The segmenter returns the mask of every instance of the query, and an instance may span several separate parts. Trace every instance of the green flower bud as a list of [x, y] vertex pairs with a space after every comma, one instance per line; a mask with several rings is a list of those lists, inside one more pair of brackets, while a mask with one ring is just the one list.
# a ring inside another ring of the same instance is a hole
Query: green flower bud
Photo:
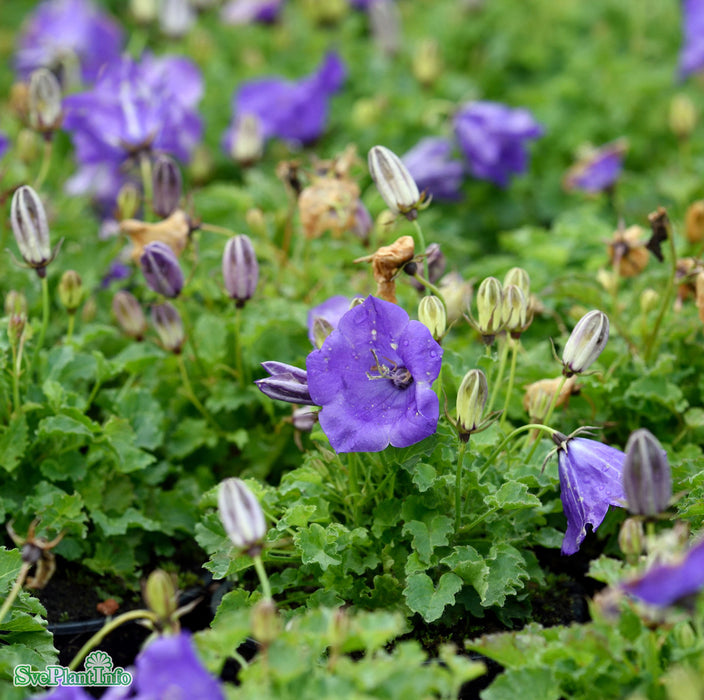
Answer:
[[527, 325], [528, 307], [528, 302], [521, 289], [517, 286], [513, 284], [503, 287], [502, 298], [501, 326], [513, 336], [511, 337], [518, 338]]
[[178, 608], [178, 592], [175, 584], [174, 577], [163, 570], [157, 569], [150, 574], [144, 587], [143, 596], [148, 608], [155, 613], [161, 622], [167, 622], [172, 620]]
[[419, 304], [418, 313], [418, 318], [430, 331], [434, 339], [440, 343], [446, 331], [447, 325], [447, 318], [444, 304], [438, 297], [430, 295], [422, 298]]
[[620, 549], [629, 560], [636, 560], [644, 550], [645, 538], [642, 520], [638, 518], [627, 518], [622, 524], [619, 532], [618, 541]]
[[264, 647], [267, 647], [278, 637], [282, 630], [282, 623], [277, 611], [276, 603], [271, 598], [262, 598], [253, 606], [250, 619], [251, 623], [252, 636]]
[[39, 68], [31, 74], [28, 93], [29, 121], [34, 130], [49, 135], [59, 127], [63, 116], [62, 107], [62, 93], [60, 85], [54, 74], [46, 68]]
[[7, 331], [9, 341], [12, 347], [16, 347], [22, 336], [26, 327], [27, 317], [26, 313], [21, 312], [19, 313], [12, 313], [9, 317]]
[[645, 314], [658, 308], [659, 304], [660, 296], [657, 291], [651, 288], [647, 288], [640, 294], [639, 300], [641, 313]]
[[19, 314], [27, 314], [27, 301], [24, 294], [15, 290], [10, 290], [5, 297], [4, 309], [6, 315]]
[[672, 132], [676, 137], [682, 140], [689, 138], [695, 128], [697, 120], [697, 113], [696, 108], [690, 97], [684, 94], [677, 94], [672, 99], [670, 104], [669, 119], [669, 125]]
[[237, 120], [231, 140], [230, 145], [230, 156], [239, 164], [246, 167], [252, 165], [262, 158], [264, 150], [264, 138], [260, 121], [256, 116], [250, 114], [246, 114]]
[[470, 435], [477, 430], [481, 423], [484, 410], [488, 395], [488, 388], [486, 376], [481, 370], [476, 369], [468, 371], [460, 385], [457, 396], [456, 407], [458, 426], [460, 433], [460, 438], [467, 442]]
[[670, 467], [665, 453], [657, 439], [646, 429], [640, 429], [631, 434], [627, 443], [622, 477], [628, 510], [633, 514], [649, 516], [654, 516], [666, 510], [672, 494], [672, 484]]
[[402, 213], [409, 221], [417, 218], [419, 204], [422, 200], [415, 181], [399, 157], [387, 148], [383, 146], [377, 145], [370, 150], [368, 156], [368, 164], [370, 173], [381, 196], [389, 209], [395, 213]]
[[141, 195], [135, 184], [131, 183], [126, 183], [120, 189], [117, 196], [117, 208], [116, 213], [117, 219], [121, 221], [126, 219], [130, 219], [135, 217], [139, 209], [141, 202]]
[[180, 314], [174, 306], [167, 302], [153, 306], [151, 312], [152, 321], [164, 349], [175, 354], [179, 354], [185, 341], [185, 336], [183, 324]]
[[315, 339], [315, 344], [316, 348], [320, 349], [327, 338], [333, 330], [333, 326], [325, 319], [321, 317], [316, 317], [313, 324], [313, 336]]
[[599, 356], [605, 347], [609, 336], [609, 321], [607, 315], [600, 311], [594, 309], [583, 316], [573, 330], [564, 348], [562, 356], [563, 372], [568, 377], [574, 374], [580, 374], [587, 370]]
[[503, 286], [506, 287], [509, 285], [515, 285], [520, 288], [527, 301], [530, 297], [530, 279], [528, 273], [523, 268], [517, 267], [513, 267], [505, 275]]
[[503, 296], [501, 283], [494, 277], [488, 277], [481, 283], [476, 295], [476, 299], [478, 315], [478, 320], [477, 324], [484, 341], [487, 345], [492, 343], [496, 334], [502, 329], [502, 314]]
[[73, 270], [66, 270], [62, 276], [58, 286], [59, 299], [70, 315], [74, 314], [80, 305], [83, 295], [83, 291], [82, 281], [78, 273]]
[[20, 130], [17, 136], [14, 152], [18, 157], [21, 162], [27, 165], [36, 161], [39, 155], [39, 146], [41, 142], [41, 137], [33, 130], [25, 128]]
[[129, 336], [141, 341], [147, 331], [147, 322], [141, 307], [137, 299], [129, 292], [123, 290], [116, 293], [112, 301], [112, 310], [119, 324], [124, 332]]
[[442, 73], [442, 61], [440, 49], [438, 42], [434, 39], [426, 39], [422, 41], [413, 55], [412, 68], [414, 76], [423, 87], [431, 87]]

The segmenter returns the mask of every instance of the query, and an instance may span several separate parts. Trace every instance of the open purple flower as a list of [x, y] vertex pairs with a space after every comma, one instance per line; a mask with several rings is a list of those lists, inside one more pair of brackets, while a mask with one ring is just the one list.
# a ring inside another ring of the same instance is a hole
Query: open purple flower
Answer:
[[567, 529], [562, 545], [562, 555], [571, 555], [578, 551], [581, 543], [586, 536], [586, 526], [590, 524], [594, 532], [604, 519], [610, 505], [623, 507], [625, 503], [625, 495], [622, 484], [622, 475], [625, 453], [597, 441], [578, 437], [568, 437], [560, 433], [554, 433], [553, 440], [557, 444], [558, 458], [558, 468], [563, 508], [567, 521]]
[[119, 58], [122, 46], [122, 30], [116, 22], [97, 8], [88, 0], [47, 0], [39, 5], [31, 16], [19, 40], [15, 61], [16, 71], [22, 79], [27, 79], [36, 68], [45, 67], [55, 72], [63, 84], [70, 83], [80, 76], [84, 82], [91, 83], [96, 79], [101, 67]]
[[567, 190], [577, 189], [589, 193], [595, 193], [606, 190], [614, 186], [622, 171], [624, 157], [626, 152], [626, 143], [621, 140], [603, 146], [594, 150], [585, 158], [576, 163], [565, 175], [564, 185]]
[[196, 108], [202, 94], [202, 80], [197, 67], [187, 59], [174, 56], [158, 57], [145, 54], [138, 63], [127, 56], [105, 67], [93, 88], [85, 92], [69, 96], [64, 100], [65, 116], [63, 126], [72, 136], [80, 169], [67, 186], [72, 193], [89, 192], [103, 199], [114, 198], [125, 179], [124, 167], [144, 152], [167, 153], [185, 162], [201, 138], [202, 124]]
[[490, 181], [502, 187], [506, 186], [511, 175], [524, 172], [528, 164], [528, 154], [526, 142], [542, 136], [544, 129], [526, 108], [510, 108], [500, 103], [485, 101], [467, 103], [459, 109], [454, 119], [454, 129], [461, 148], [469, 164], [469, 170], [474, 177]]
[[239, 25], [252, 23], [256, 22], [270, 24], [275, 22], [278, 18], [281, 9], [283, 5], [284, 0], [230, 0], [221, 8], [220, 17], [222, 22], [229, 25]]
[[679, 56], [679, 74], [681, 79], [704, 68], [704, 0], [683, 0], [682, 7], [684, 43]]
[[326, 322], [334, 329], [337, 327], [340, 320], [345, 313], [350, 309], [351, 299], [342, 295], [337, 295], [330, 298], [324, 302], [310, 309], [307, 316], [308, 336], [312, 345], [316, 346], [316, 340], [314, 332], [314, 326], [316, 319], [321, 318]]
[[435, 199], [451, 201], [455, 201], [461, 198], [461, 188], [464, 171], [463, 164], [459, 161], [451, 158], [452, 144], [449, 140], [439, 137], [429, 137], [423, 139], [413, 148], [404, 155], [402, 159], [416, 183], [419, 190], [425, 191]]
[[439, 374], [443, 352], [424, 325], [417, 321], [411, 321], [404, 310], [392, 303], [369, 296], [363, 303], [350, 309], [340, 320], [338, 326], [327, 338], [321, 348], [310, 353], [307, 359], [307, 377], [311, 400], [321, 407], [320, 424], [336, 452], [382, 451], [390, 444], [397, 447], [407, 447], [435, 433], [439, 414], [439, 401], [431, 386]]
[[652, 568], [639, 578], [622, 584], [622, 588], [630, 594], [651, 605], [664, 606], [672, 605], [681, 599], [696, 593], [704, 587], [704, 539], [690, 549], [679, 563], [658, 565]]
[[232, 152], [232, 141], [236, 136], [237, 118], [246, 115], [251, 115], [258, 119], [263, 138], [277, 137], [296, 144], [307, 144], [317, 139], [323, 132], [327, 116], [329, 96], [340, 88], [345, 78], [346, 70], [342, 61], [336, 53], [330, 51], [316, 72], [298, 82], [291, 82], [278, 78], [265, 78], [244, 84], [236, 92], [233, 99], [233, 119], [223, 138], [223, 147], [228, 154]]

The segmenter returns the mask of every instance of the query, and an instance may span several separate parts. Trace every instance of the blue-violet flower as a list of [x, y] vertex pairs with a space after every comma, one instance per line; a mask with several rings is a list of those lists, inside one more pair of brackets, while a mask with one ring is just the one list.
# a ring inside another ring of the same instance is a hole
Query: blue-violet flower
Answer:
[[684, 42], [679, 57], [679, 75], [682, 80], [692, 73], [699, 71], [704, 67], [704, 0], [683, 0], [682, 11]]
[[597, 193], [613, 187], [620, 175], [623, 167], [623, 162], [627, 147], [625, 141], [620, 140], [595, 149], [569, 169], [564, 178], [564, 187], [568, 190], [576, 189], [589, 193]]
[[452, 159], [451, 154], [453, 146], [449, 140], [439, 137], [428, 137], [423, 139], [402, 157], [403, 162], [418, 186], [419, 190], [424, 191], [435, 199], [450, 201], [456, 201], [462, 198], [461, 188], [464, 172], [463, 164], [458, 160]]
[[439, 401], [431, 386], [439, 374], [443, 351], [422, 323], [410, 320], [406, 312], [397, 305], [369, 296], [359, 305], [353, 307], [340, 320], [338, 326], [327, 338], [321, 348], [310, 353], [307, 359], [307, 380], [312, 401], [321, 406], [320, 424], [336, 452], [381, 451], [389, 445], [405, 447], [424, 439], [436, 431], [439, 414]]
[[558, 458], [558, 468], [563, 509], [567, 520], [567, 530], [562, 543], [562, 555], [570, 555], [576, 553], [585, 537], [588, 523], [594, 532], [604, 519], [610, 505], [623, 506], [626, 499], [622, 484], [622, 472], [626, 453], [594, 440], [577, 437], [568, 437], [560, 433], [554, 433], [552, 437], [557, 446]]
[[316, 340], [314, 332], [314, 327], [316, 319], [321, 318], [329, 324], [334, 329], [338, 326], [339, 322], [342, 317], [350, 308], [351, 299], [342, 295], [336, 295], [309, 310], [307, 317], [308, 335], [312, 345], [316, 346]]

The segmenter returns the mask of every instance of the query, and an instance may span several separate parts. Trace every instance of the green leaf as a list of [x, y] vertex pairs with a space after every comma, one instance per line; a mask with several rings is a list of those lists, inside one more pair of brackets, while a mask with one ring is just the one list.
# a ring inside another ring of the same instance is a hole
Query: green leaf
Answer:
[[151, 392], [143, 389], [133, 389], [122, 397], [117, 406], [121, 417], [128, 420], [134, 432], [134, 446], [152, 450], [161, 445], [164, 437], [163, 424], [165, 415], [160, 403], [153, 396]]
[[72, 435], [84, 437], [92, 437], [99, 429], [99, 425], [74, 410], [71, 415], [60, 415], [48, 417], [40, 421], [37, 431], [37, 437], [44, 440], [64, 439], [66, 435]]
[[177, 459], [181, 459], [189, 455], [202, 446], [214, 447], [217, 442], [217, 437], [203, 419], [186, 418], [180, 420], [176, 428], [168, 437], [166, 442], [170, 456]]
[[484, 607], [496, 605], [503, 606], [507, 596], [514, 594], [523, 588], [524, 582], [529, 576], [526, 570], [526, 563], [522, 554], [509, 544], [501, 543], [492, 545], [489, 555], [485, 560], [489, 568], [489, 574], [487, 578], [487, 590], [481, 597], [481, 602]]
[[517, 670], [510, 669], [499, 675], [487, 690], [482, 692], [482, 700], [515, 700], [519, 698], [523, 700], [558, 700], [563, 696], [559, 683], [554, 676], [552, 669], [548, 668], [526, 668]]
[[403, 591], [406, 602], [411, 610], [420, 614], [428, 622], [432, 622], [441, 616], [446, 606], [454, 604], [456, 594], [462, 589], [462, 579], [454, 573], [444, 573], [440, 578], [436, 589], [431, 578], [426, 573], [418, 572], [408, 577], [406, 586]]
[[157, 458], [135, 446], [136, 438], [134, 431], [127, 420], [113, 415], [103, 427], [103, 433], [115, 455], [118, 470], [122, 473], [128, 473], [141, 470], [153, 463]]
[[60, 532], [84, 537], [86, 530], [85, 524], [87, 517], [83, 509], [83, 500], [80, 494], [76, 492], [69, 494], [44, 480], [36, 485], [34, 493], [27, 498], [24, 505], [25, 511], [33, 514], [41, 520], [40, 529], [54, 536]]
[[431, 488], [435, 481], [437, 476], [437, 471], [433, 466], [420, 462], [411, 469], [413, 483], [417, 486], [420, 492], [424, 492]]
[[28, 429], [26, 419], [24, 413], [15, 413], [10, 420], [9, 425], [5, 428], [0, 436], [0, 464], [7, 472], [12, 473], [17, 467], [21, 460], [27, 447]]
[[453, 572], [460, 576], [464, 582], [471, 584], [478, 594], [483, 598], [487, 591], [489, 585], [488, 580], [490, 571], [489, 567], [482, 556], [472, 547], [468, 545], [454, 547], [453, 553], [443, 559], [439, 562], [451, 568]]
[[129, 528], [134, 527], [150, 531], [159, 531], [160, 527], [159, 523], [148, 518], [134, 508], [130, 507], [125, 510], [120, 516], [107, 516], [101, 511], [95, 511], [91, 513], [92, 518], [94, 523], [100, 527], [106, 537], [125, 534]]
[[306, 529], [299, 530], [294, 537], [294, 542], [301, 554], [301, 559], [304, 564], [316, 563], [325, 571], [329, 566], [342, 563], [340, 559], [329, 555], [325, 550], [329, 545], [328, 535], [323, 527], [317, 523], [313, 523]]
[[529, 492], [527, 484], [515, 481], [507, 481], [496, 492], [488, 495], [485, 499], [486, 505], [490, 508], [513, 510], [540, 507], [542, 504], [539, 498]]
[[201, 314], [195, 324], [195, 335], [198, 345], [198, 353], [200, 357], [206, 364], [211, 365], [221, 362], [225, 359], [227, 348], [227, 333], [226, 326], [223, 322], [222, 317], [210, 314]]
[[453, 530], [453, 522], [451, 518], [443, 515], [435, 515], [427, 526], [425, 522], [417, 521], [411, 521], [405, 524], [403, 528], [403, 534], [412, 534], [412, 546], [416, 550], [421, 561], [427, 564], [430, 563], [430, 558], [435, 547], [440, 546], [448, 545], [448, 536]]
[[21, 552], [17, 549], [8, 550], [4, 546], [0, 546], [0, 598], [4, 599], [14, 583], [21, 567], [22, 563]]

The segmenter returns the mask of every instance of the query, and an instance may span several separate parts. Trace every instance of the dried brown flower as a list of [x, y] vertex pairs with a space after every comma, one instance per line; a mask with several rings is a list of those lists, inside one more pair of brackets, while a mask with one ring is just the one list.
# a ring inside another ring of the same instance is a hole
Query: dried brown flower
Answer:
[[397, 303], [395, 292], [395, 278], [407, 263], [414, 258], [414, 242], [412, 236], [401, 236], [393, 244], [379, 248], [374, 254], [357, 259], [353, 262], [371, 262], [373, 275], [377, 285], [377, 291], [376, 296], [384, 300]]

